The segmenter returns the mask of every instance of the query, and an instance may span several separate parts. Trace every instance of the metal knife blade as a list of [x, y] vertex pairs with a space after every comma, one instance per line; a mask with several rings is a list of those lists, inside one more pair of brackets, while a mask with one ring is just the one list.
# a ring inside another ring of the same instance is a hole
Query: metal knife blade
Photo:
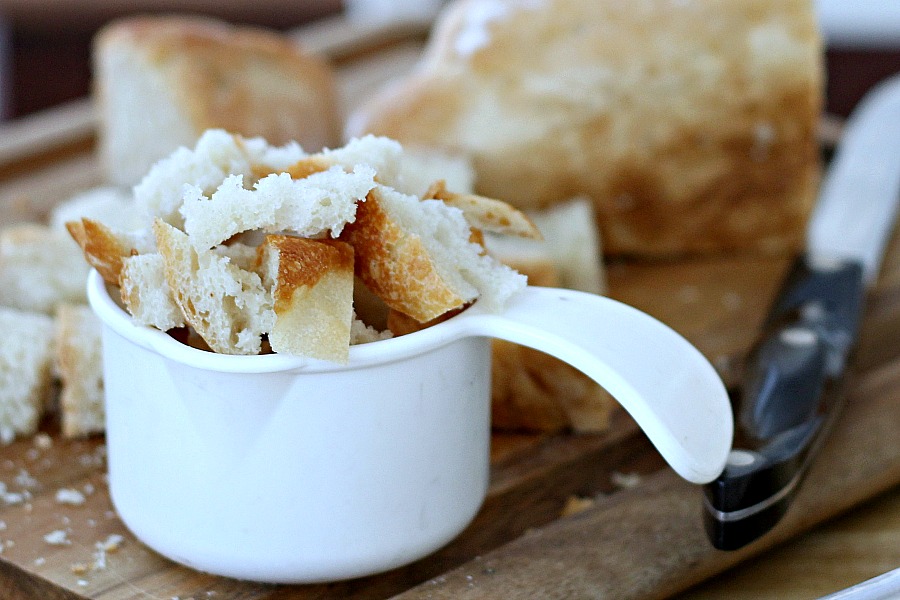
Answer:
[[808, 225], [806, 251], [794, 264], [769, 312], [761, 338], [749, 355], [736, 414], [735, 444], [723, 473], [704, 488], [705, 524], [714, 547], [730, 551], [745, 546], [774, 527], [785, 512], [819, 446], [840, 410], [844, 367], [856, 339], [867, 288], [875, 281], [900, 206], [900, 75], [884, 81], [867, 94], [847, 121], [842, 139], [822, 183], [821, 193]]

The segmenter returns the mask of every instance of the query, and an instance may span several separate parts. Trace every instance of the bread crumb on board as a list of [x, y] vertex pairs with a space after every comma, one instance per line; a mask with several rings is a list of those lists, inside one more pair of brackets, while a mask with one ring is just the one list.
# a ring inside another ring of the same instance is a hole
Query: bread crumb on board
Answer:
[[85, 504], [85, 497], [83, 493], [77, 490], [69, 488], [63, 488], [56, 491], [55, 499], [57, 503], [78, 506]]
[[43, 536], [45, 543], [52, 545], [70, 545], [72, 541], [68, 539], [68, 533], [66, 530], [59, 529], [49, 532]]
[[590, 508], [595, 504], [594, 498], [574, 496], [575, 495], [568, 497], [561, 511], [560, 516], [565, 517], [580, 513]]

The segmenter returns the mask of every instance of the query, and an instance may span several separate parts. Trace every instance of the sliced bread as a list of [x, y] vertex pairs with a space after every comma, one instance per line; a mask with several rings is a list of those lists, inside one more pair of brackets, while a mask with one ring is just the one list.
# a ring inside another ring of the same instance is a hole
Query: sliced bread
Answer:
[[53, 390], [53, 358], [54, 322], [50, 316], [40, 313], [0, 307], [0, 443], [8, 445], [17, 435], [30, 435], [36, 432], [41, 417], [49, 404]]
[[59, 400], [59, 404], [62, 432], [65, 437], [74, 438], [104, 432], [105, 420], [102, 355], [101, 324], [88, 306], [63, 304], [59, 307], [56, 317], [55, 352], [55, 368], [62, 385]]
[[0, 229], [0, 305], [52, 314], [61, 302], [86, 303], [86, 279], [90, 268], [67, 233], [42, 225], [27, 223]]
[[249, 137], [262, 136], [276, 144], [294, 140], [313, 150], [336, 144], [340, 140], [338, 106], [333, 73], [326, 61], [302, 49], [294, 40], [273, 30], [234, 26], [210, 18], [179, 16], [139, 16], [111, 22], [94, 39], [95, 96], [100, 114], [99, 153], [109, 181], [124, 186], [136, 185], [154, 163], [181, 146], [192, 146], [205, 130], [220, 127]]

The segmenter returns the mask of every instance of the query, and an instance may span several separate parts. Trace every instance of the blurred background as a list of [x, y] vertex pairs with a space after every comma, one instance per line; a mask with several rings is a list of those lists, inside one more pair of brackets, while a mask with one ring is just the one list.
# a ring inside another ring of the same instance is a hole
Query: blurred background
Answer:
[[[0, 0], [0, 118], [16, 118], [90, 94], [90, 43], [95, 32], [110, 20], [131, 14], [184, 12], [208, 14], [236, 23], [260, 25], [286, 31], [320, 19], [335, 18], [348, 10], [357, 19], [382, 19], [433, 10], [442, 0], [259, 0], [251, 2], [243, 0]], [[900, 0], [816, 0], [827, 42], [827, 112], [845, 117], [866, 90], [883, 78], [900, 71]]]

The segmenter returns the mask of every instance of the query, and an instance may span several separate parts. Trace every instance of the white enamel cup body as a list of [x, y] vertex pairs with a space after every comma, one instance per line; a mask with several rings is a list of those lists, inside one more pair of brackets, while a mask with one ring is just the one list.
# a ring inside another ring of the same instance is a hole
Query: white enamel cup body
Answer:
[[500, 316], [480, 311], [477, 305], [449, 320], [414, 334], [352, 347], [348, 366], [290, 356], [223, 356], [191, 348], [152, 328], [135, 326], [127, 313], [113, 300], [98, 273], [91, 272], [87, 295], [102, 324], [110, 494], [121, 519], [147, 546], [183, 564], [220, 575], [270, 582], [311, 582], [343, 579], [375, 573], [412, 562], [442, 546], [463, 530], [478, 511], [488, 488], [491, 337], [498, 337], [538, 348], [573, 364], [607, 388], [631, 414], [675, 470], [691, 482], [709, 481], [722, 470], [731, 443], [732, 417], [724, 387], [709, 363], [683, 338], [643, 313], [609, 299], [565, 290], [528, 288]]
[[162, 554], [196, 569], [241, 578], [280, 582], [342, 579], [381, 571], [413, 561], [444, 545], [468, 524], [480, 506], [487, 490], [489, 442], [489, 341], [476, 338], [463, 339], [411, 358], [359, 369], [327, 372], [223, 373], [181, 364], [143, 347], [107, 327], [103, 337], [107, 394], [107, 436], [110, 492], [118, 514], [137, 537]]

